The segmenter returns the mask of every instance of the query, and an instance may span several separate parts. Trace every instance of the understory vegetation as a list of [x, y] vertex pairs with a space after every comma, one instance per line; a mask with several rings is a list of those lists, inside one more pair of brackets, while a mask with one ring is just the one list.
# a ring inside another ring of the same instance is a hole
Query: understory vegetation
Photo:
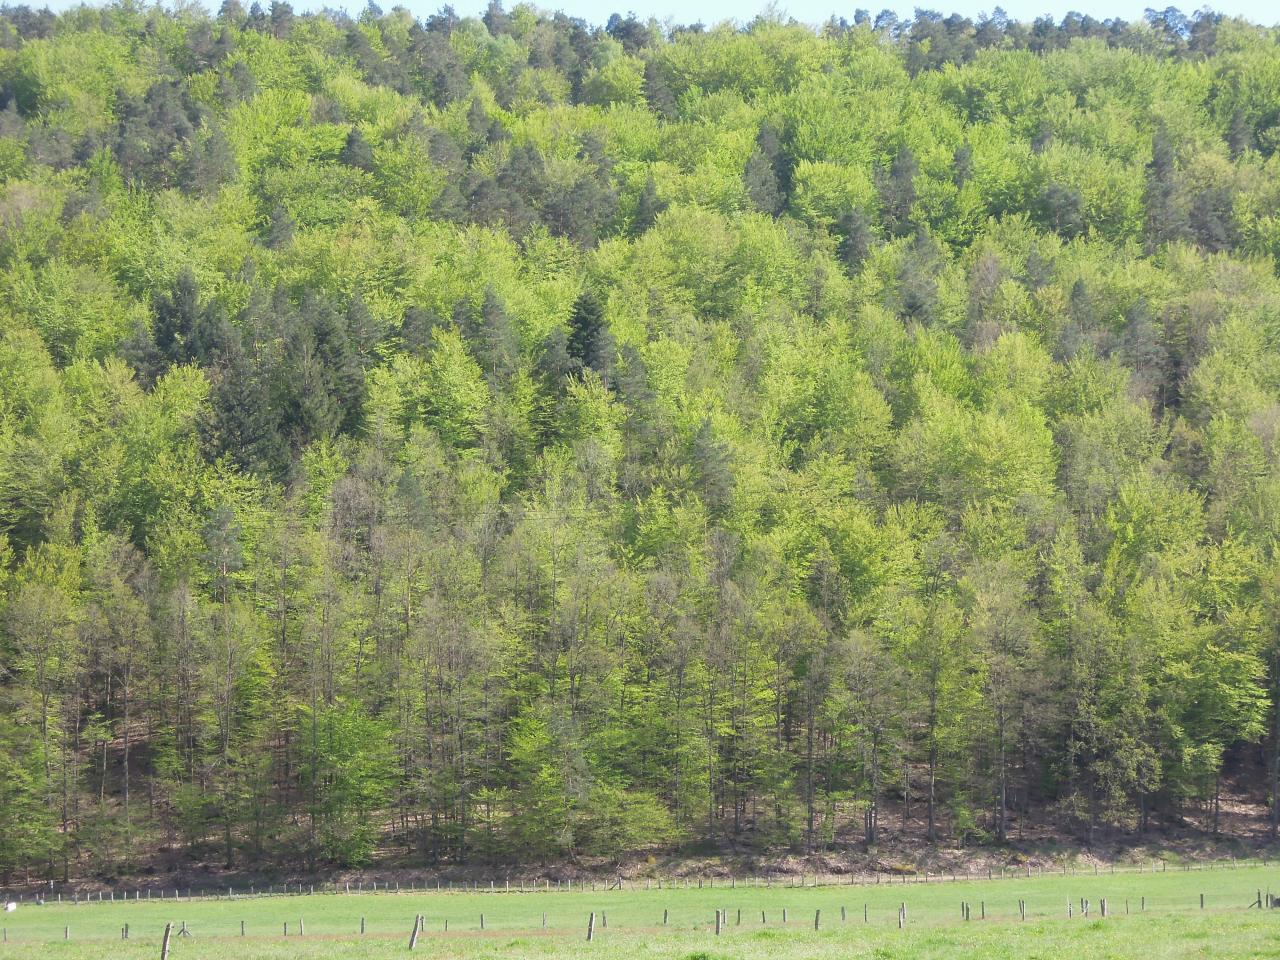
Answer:
[[420, 865], [604, 857], [655, 847], [812, 852], [910, 834], [931, 842], [1005, 842], [1031, 822], [1083, 842], [1185, 822], [1217, 833], [1225, 785], [1260, 802], [1275, 793], [1280, 696], [1280, 32], [1233, 19], [1167, 10], [1140, 23], [880, 15], [810, 27], [769, 15], [744, 26], [683, 27], [615, 15], [604, 28], [526, 6], [417, 20], [403, 9], [309, 15], [228, 0], [217, 14], [123, 3], [62, 13], [0, 8], [0, 878], [110, 876], [171, 864], [351, 866], [386, 857]]

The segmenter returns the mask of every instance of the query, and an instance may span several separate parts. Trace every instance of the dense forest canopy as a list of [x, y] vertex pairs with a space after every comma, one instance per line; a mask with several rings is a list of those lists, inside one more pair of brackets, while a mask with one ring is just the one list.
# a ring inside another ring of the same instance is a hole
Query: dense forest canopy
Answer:
[[0, 877], [127, 874], [164, 849], [173, 863], [358, 865], [383, 856], [420, 864], [607, 856], [656, 845], [811, 851], [903, 835], [948, 842], [1007, 841], [1037, 823], [1088, 842], [1183, 821], [1217, 831], [1224, 789], [1267, 797], [1275, 775], [1280, 644], [1280, 32], [1207, 13], [1152, 12], [1143, 23], [859, 14], [817, 29], [765, 16], [744, 27], [679, 27], [615, 15], [603, 28], [522, 5], [474, 19], [368, 8], [357, 18], [226, 1], [215, 17], [191, 7], [0, 8]]

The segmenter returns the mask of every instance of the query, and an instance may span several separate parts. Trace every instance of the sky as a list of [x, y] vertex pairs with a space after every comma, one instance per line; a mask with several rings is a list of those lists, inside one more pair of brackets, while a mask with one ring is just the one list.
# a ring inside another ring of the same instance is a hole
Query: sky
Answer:
[[[768, 5], [802, 22], [819, 24], [836, 15], [852, 21], [855, 8], [864, 6], [873, 16], [885, 7], [907, 19], [916, 5], [946, 14], [957, 12], [974, 18], [998, 5], [987, 0], [847, 0], [847, 6], [836, 0], [777, 0], [772, 5], [765, 0], [574, 0], [533, 0], [535, 7], [560, 11], [602, 25], [613, 12], [634, 12], [642, 19], [650, 17], [682, 23], [702, 22], [709, 25], [726, 20], [749, 21]], [[1171, 0], [1004, 0], [998, 3], [1011, 19], [1030, 20], [1046, 14], [1058, 19], [1072, 10], [1101, 19], [1117, 17], [1130, 21], [1140, 19], [1148, 6], [1166, 7]], [[1280, 8], [1275, 0], [1223, 0], [1209, 5], [1220, 13], [1270, 25], [1280, 23]], [[357, 13], [365, 6], [365, 0], [292, 0], [293, 9], [301, 11], [331, 7]], [[401, 4], [420, 17], [437, 11], [447, 0], [378, 0], [385, 9]], [[460, 15], [480, 14], [489, 0], [452, 0], [451, 4]], [[52, 9], [59, 10], [78, 5], [82, 0], [45, 0]], [[1200, 0], [1176, 3], [1187, 15], [1205, 4]], [[216, 12], [222, 0], [203, 0], [202, 5]], [[32, 6], [44, 6], [39, 0], [25, 0]], [[519, 0], [506, 0], [504, 7], [514, 6]], [[261, 0], [265, 8], [270, 0]]]
[[[822, 23], [834, 14], [852, 21], [855, 8], [864, 6], [873, 15], [888, 7], [906, 19], [917, 6], [946, 14], [957, 12], [974, 18], [999, 4], [1011, 19], [1030, 20], [1048, 14], [1059, 20], [1067, 12], [1073, 11], [1103, 19], [1118, 17], [1127, 20], [1140, 20], [1146, 7], [1166, 8], [1172, 0], [1004, 0], [1000, 3], [989, 0], [953, 0], [949, 4], [940, 0], [849, 0], [844, 5], [834, 0], [779, 0], [773, 5], [789, 16], [804, 22]], [[701, 21], [710, 24], [730, 19], [748, 21], [765, 8], [767, 0], [740, 2], [726, 0], [535, 0], [534, 6], [560, 10], [595, 23], [603, 23], [611, 13], [633, 11], [642, 18], [652, 15], [661, 20], [668, 18], [684, 23]], [[1174, 4], [1188, 14], [1206, 5], [1221, 13], [1271, 25], [1280, 23], [1280, 8], [1275, 0], [1236, 0], [1207, 4], [1200, 0]], [[480, 13], [487, 6], [488, 0], [455, 0], [452, 5], [461, 14]], [[440, 5], [432, 0], [401, 0], [401, 4], [417, 14], [432, 12]], [[384, 0], [383, 7], [395, 5], [393, 0]], [[515, 0], [503, 4], [510, 8]]]

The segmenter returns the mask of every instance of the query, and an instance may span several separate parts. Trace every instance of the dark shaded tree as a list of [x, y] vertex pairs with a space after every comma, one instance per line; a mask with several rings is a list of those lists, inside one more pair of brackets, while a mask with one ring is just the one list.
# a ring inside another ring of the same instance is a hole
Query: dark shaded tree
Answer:
[[358, 128], [353, 127], [348, 134], [343, 148], [339, 155], [340, 162], [367, 172], [372, 172], [374, 168], [374, 158], [372, 148]]
[[1039, 222], [1047, 229], [1053, 230], [1065, 239], [1071, 239], [1083, 233], [1085, 226], [1083, 197], [1079, 190], [1071, 186], [1051, 181], [1040, 193], [1036, 201], [1035, 210]]
[[638, 200], [634, 219], [632, 225], [633, 234], [637, 236], [645, 232], [653, 226], [658, 216], [667, 206], [658, 195], [655, 182], [651, 176], [647, 180]]
[[644, 72], [644, 95], [650, 109], [667, 121], [675, 121], [679, 114], [677, 99], [671, 87], [658, 64], [651, 59], [645, 61]]
[[916, 196], [914, 181], [918, 171], [914, 155], [909, 147], [901, 146], [895, 156], [885, 176], [881, 178], [880, 189], [883, 222], [887, 233], [892, 236], [904, 236], [911, 232], [911, 212]]
[[1153, 138], [1152, 159], [1147, 165], [1146, 206], [1146, 234], [1149, 248], [1183, 239], [1187, 236], [1188, 228], [1187, 216], [1179, 182], [1179, 178], [1173, 146], [1165, 130], [1158, 127]]
[[869, 253], [874, 236], [871, 220], [861, 209], [853, 209], [842, 216], [837, 224], [838, 241], [837, 252], [841, 261], [850, 272], [858, 270]]

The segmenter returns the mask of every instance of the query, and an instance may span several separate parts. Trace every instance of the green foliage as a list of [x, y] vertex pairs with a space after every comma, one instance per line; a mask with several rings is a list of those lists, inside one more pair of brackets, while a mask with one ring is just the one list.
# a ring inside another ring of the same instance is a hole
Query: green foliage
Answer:
[[38, 738], [32, 729], [23, 730], [6, 717], [0, 727], [0, 756], [7, 772], [0, 790], [0, 876], [9, 884], [15, 880], [19, 871], [51, 859], [59, 852], [60, 840], [55, 812], [48, 804], [44, 791], [44, 774], [42, 768], [47, 759]]
[[1225, 779], [1260, 795], [1262, 767], [1238, 762], [1275, 742], [1280, 504], [1279, 58], [1274, 32], [1210, 15], [1152, 14], [1150, 23], [940, 18], [808, 28], [773, 17], [697, 31], [617, 15], [601, 28], [527, 7], [464, 18], [366, 10], [359, 19], [229, 6], [215, 20], [196, 10], [0, 10], [0, 766], [0, 876], [137, 870], [140, 849], [246, 866], [622, 857], [647, 847], [702, 843], [809, 852], [913, 829], [920, 810], [927, 840], [1006, 841], [1016, 821], [1091, 837], [1192, 819], [1216, 831]]
[[370, 816], [386, 804], [395, 778], [395, 759], [385, 723], [365, 715], [359, 705], [337, 704], [325, 708], [313, 719], [304, 707], [298, 723], [300, 736], [311, 737], [312, 758], [304, 782], [312, 798], [313, 814], [320, 824], [318, 840], [319, 851], [327, 861], [343, 866], [359, 866], [368, 863], [378, 837], [377, 822]]

